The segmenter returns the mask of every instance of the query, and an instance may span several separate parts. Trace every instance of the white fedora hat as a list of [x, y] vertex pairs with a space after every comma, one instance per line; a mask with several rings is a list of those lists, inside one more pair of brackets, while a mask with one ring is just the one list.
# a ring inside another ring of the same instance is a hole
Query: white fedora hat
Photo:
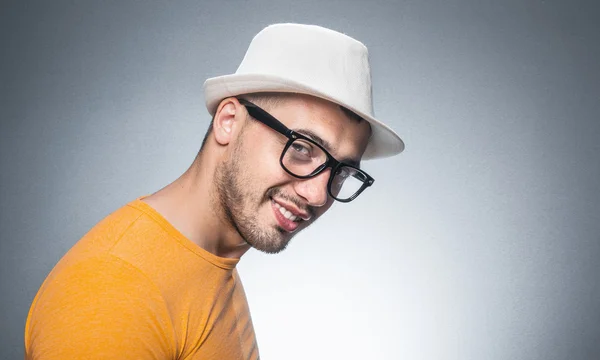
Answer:
[[359, 115], [371, 124], [372, 134], [363, 157], [364, 160], [392, 156], [404, 150], [404, 143], [394, 131], [374, 117], [372, 99], [371, 79], [367, 48], [360, 42], [348, 36], [329, 29], [313, 25], [289, 24], [275, 24], [265, 28], [254, 37], [236, 73], [207, 79], [204, 85], [204, 90], [206, 105], [210, 114], [214, 115], [220, 101], [227, 97], [259, 92], [289, 92], [306, 94], [322, 98], [345, 107]]

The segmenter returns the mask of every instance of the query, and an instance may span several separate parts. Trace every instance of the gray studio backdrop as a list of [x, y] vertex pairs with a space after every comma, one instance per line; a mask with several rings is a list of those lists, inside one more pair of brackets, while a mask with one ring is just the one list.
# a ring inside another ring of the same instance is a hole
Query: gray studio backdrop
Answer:
[[421, 359], [476, 360], [535, 359], [600, 359], [600, 145], [600, 16], [594, 2], [560, 1], [226, 1], [217, 2], [69, 1], [3, 3], [0, 13], [1, 66], [0, 311], [0, 359], [18, 359], [23, 357], [23, 328], [28, 308], [41, 282], [57, 261], [87, 230], [109, 213], [138, 196], [151, 193], [178, 177], [194, 159], [210, 119], [203, 104], [202, 82], [208, 77], [234, 72], [254, 34], [272, 22], [302, 22], [328, 26], [362, 40], [370, 49], [376, 114], [403, 135], [408, 148], [400, 157], [364, 163], [377, 183], [354, 203], [334, 206], [324, 218], [296, 238], [285, 253], [271, 257], [251, 250], [238, 265], [247, 293], [263, 359]]

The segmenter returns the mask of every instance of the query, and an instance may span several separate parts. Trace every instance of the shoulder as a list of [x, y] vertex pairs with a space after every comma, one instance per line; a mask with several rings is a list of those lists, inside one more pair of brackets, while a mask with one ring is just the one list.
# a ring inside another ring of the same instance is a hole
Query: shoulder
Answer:
[[[156, 352], [166, 354], [174, 351], [171, 320], [159, 290], [145, 274], [129, 263], [117, 257], [109, 255], [96, 256], [71, 265], [51, 274], [43, 284], [31, 308], [26, 327], [26, 348], [30, 351], [43, 351], [43, 354], [67, 354], [71, 355], [98, 354], [111, 355], [110, 351], [125, 350], [136, 350], [136, 344], [143, 346], [154, 344], [149, 348], [137, 350]], [[75, 353], [63, 353], [68, 350]]]
[[85, 258], [79, 261], [70, 263], [54, 269], [50, 274], [40, 289], [40, 297], [38, 301], [45, 300], [59, 301], [73, 304], [77, 304], [81, 300], [96, 302], [104, 298], [126, 297], [134, 301], [138, 300], [151, 301], [162, 301], [159, 290], [147, 276], [139, 269], [123, 259], [109, 253], [105, 253], [98, 256]]

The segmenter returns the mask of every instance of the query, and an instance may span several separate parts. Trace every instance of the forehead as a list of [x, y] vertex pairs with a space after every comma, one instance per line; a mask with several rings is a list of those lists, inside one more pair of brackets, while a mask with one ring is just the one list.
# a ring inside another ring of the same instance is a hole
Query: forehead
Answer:
[[306, 95], [286, 96], [278, 105], [268, 109], [271, 114], [289, 128], [312, 138], [318, 142], [322, 141], [329, 152], [335, 157], [339, 159], [347, 158], [359, 161], [366, 148], [370, 134], [370, 126], [368, 121], [351, 118], [344, 112], [340, 106], [331, 102], [321, 99]]

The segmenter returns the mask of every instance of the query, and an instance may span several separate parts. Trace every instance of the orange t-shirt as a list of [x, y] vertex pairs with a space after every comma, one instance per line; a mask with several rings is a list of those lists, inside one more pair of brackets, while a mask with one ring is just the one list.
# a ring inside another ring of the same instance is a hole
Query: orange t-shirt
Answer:
[[32, 303], [25, 328], [25, 359], [216, 359], [259, 359], [258, 350], [245, 294], [235, 267], [239, 259], [221, 258], [206, 251], [185, 237], [154, 209], [142, 201], [142, 196], [106, 217], [87, 233], [58, 263], [45, 280]]

